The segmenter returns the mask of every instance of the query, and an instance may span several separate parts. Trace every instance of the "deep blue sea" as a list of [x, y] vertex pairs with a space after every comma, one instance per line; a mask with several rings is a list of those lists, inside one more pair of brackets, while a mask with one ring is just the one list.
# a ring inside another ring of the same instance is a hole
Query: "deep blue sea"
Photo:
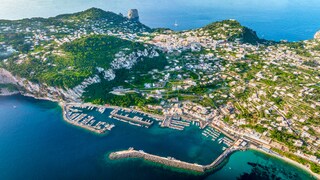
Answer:
[[[191, 127], [182, 132], [174, 130], [159, 128], [155, 125], [149, 129], [133, 126], [119, 121], [114, 121], [116, 127], [108, 134], [103, 136], [95, 134], [81, 128], [66, 123], [62, 118], [61, 108], [56, 103], [19, 96], [0, 97], [0, 180], [40, 179], [137, 179], [141, 180], [148, 179], [243, 179], [251, 178], [256, 179], [311, 179], [313, 178], [303, 171], [285, 162], [255, 151], [235, 152], [224, 164], [220, 169], [205, 175], [194, 174], [161, 166], [140, 160], [122, 160], [112, 161], [107, 158], [108, 153], [133, 147], [155, 154], [163, 156], [172, 156], [182, 160], [204, 164], [208, 164], [221, 153], [221, 145], [204, 138], [197, 127]], [[94, 111], [96, 118], [109, 118]]]
[[[129, 0], [57, 0], [0, 0], [0, 19], [19, 19], [29, 17], [49, 17], [64, 13], [71, 13], [84, 10], [92, 7], [96, 7], [118, 13], [126, 14], [127, 10], [131, 8], [135, 8], [139, 9], [141, 22], [151, 27], [166, 27], [178, 30], [197, 28], [218, 20], [231, 19], [235, 19], [239, 21], [244, 25], [254, 29], [260, 37], [271, 40], [279, 40], [284, 39], [292, 41], [304, 40], [312, 38], [316, 31], [320, 30], [320, 5], [319, 0], [223, 0]], [[179, 25], [176, 29], [173, 24], [177, 21]]]

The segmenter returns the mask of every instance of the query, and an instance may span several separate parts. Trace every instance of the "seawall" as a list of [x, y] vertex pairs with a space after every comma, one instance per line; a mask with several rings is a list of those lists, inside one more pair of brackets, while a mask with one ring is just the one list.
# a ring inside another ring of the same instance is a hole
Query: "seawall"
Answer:
[[210, 170], [216, 168], [229, 154], [240, 149], [236, 148], [230, 147], [232, 148], [229, 148], [215, 160], [215, 161], [208, 165], [201, 165], [199, 164], [186, 162], [175, 159], [171, 157], [163, 157], [147, 153], [141, 150], [135, 150], [131, 148], [128, 150], [114, 152], [110, 153], [109, 158], [110, 159], [112, 160], [130, 158], [140, 158], [149, 161], [177, 168], [194, 171], [198, 172], [203, 173]]

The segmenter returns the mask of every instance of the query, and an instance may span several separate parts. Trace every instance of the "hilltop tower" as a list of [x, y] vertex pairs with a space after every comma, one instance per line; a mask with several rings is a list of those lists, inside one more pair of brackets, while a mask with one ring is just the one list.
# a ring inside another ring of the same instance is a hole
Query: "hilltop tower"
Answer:
[[139, 14], [137, 9], [130, 9], [128, 12], [128, 19], [134, 21], [139, 21]]

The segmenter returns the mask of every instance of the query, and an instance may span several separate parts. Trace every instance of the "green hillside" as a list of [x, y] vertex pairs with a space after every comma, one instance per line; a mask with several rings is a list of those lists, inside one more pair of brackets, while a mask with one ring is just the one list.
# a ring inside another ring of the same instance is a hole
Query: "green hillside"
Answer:
[[232, 41], [236, 41], [234, 40], [238, 39], [242, 41], [240, 42], [253, 44], [261, 43], [265, 43], [269, 41], [267, 41], [258, 37], [255, 31], [246, 27], [241, 25], [238, 21], [234, 20], [222, 20], [224, 21], [220, 21], [212, 23], [208, 25], [201, 29], [208, 31], [210, 35], [214, 38], [216, 37], [214, 36], [220, 35], [218, 39], [222, 36], [225, 36], [227, 40]]
[[[106, 69], [110, 68], [110, 64], [116, 56], [114, 55], [122, 50], [126, 55], [139, 50], [143, 51], [145, 47], [143, 44], [130, 41], [111, 36], [103, 35], [94, 35], [78, 39], [69, 43], [66, 43], [46, 56], [46, 60], [36, 58], [32, 56], [26, 61], [20, 64], [16, 64], [13, 58], [7, 66], [5, 67], [14, 74], [24, 77], [34, 82], [45, 83], [52, 86], [71, 88], [81, 83], [86, 78], [96, 73], [96, 68], [101, 67]], [[143, 65], [139, 67], [142, 69], [147, 70], [155, 68], [152, 64], [149, 67], [147, 63], [146, 65], [147, 59]], [[46, 51], [40, 51], [39, 55], [43, 55]]]

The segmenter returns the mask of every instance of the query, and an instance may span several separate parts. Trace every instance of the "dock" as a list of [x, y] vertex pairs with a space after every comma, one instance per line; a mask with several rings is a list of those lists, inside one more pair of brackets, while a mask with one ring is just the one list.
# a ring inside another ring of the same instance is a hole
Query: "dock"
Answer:
[[[72, 105], [65, 105], [67, 106], [63, 106], [63, 118], [69, 123], [97, 133], [101, 134], [106, 132], [107, 131], [111, 131], [111, 130], [115, 125], [100, 121], [96, 121], [93, 116], [89, 116], [86, 114], [82, 113], [82, 111], [75, 108], [78, 106]], [[88, 110], [91, 110], [95, 107], [89, 106], [88, 105]], [[99, 112], [103, 113], [104, 111], [104, 109], [99, 109]], [[83, 106], [79, 107], [77, 108], [83, 108], [81, 107]]]
[[178, 120], [174, 120], [172, 116], [165, 116], [164, 121], [162, 121], [161, 126], [162, 127], [167, 127], [173, 129], [183, 131], [185, 127], [189, 127], [190, 126], [190, 122], [182, 121]]
[[148, 127], [152, 125], [153, 123], [153, 121], [149, 120], [145, 120], [141, 117], [138, 116], [130, 117], [128, 115], [124, 115], [118, 114], [119, 110], [117, 109], [113, 110], [110, 114], [110, 117], [115, 118], [113, 119], [119, 120], [125, 122], [129, 122], [131, 124], [136, 125], [140, 125]]

